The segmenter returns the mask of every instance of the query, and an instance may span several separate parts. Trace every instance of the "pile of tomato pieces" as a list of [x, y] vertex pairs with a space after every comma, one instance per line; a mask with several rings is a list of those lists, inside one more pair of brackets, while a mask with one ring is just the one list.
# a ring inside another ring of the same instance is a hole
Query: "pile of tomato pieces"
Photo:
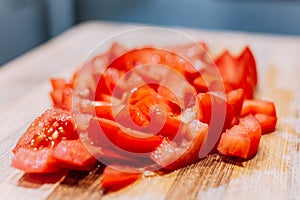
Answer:
[[[219, 91], [211, 91], [216, 81], [209, 82], [184, 58], [187, 51], [194, 48], [193, 45], [172, 47], [183, 54], [183, 58], [174, 52], [148, 47], [128, 51], [125, 47], [115, 42], [108, 52], [95, 57], [85, 64], [82, 69], [76, 72], [70, 81], [63, 79], [51, 79], [52, 89], [50, 95], [53, 102], [53, 107], [34, 120], [13, 149], [14, 156], [12, 166], [27, 173], [43, 173], [56, 172], [63, 169], [90, 170], [102, 161], [106, 166], [103, 173], [102, 188], [108, 190], [116, 190], [133, 182], [142, 176], [142, 171], [124, 172], [119, 169], [129, 168], [154, 170], [161, 169], [172, 171], [196, 162], [205, 156], [216, 152], [225, 156], [236, 157], [247, 160], [255, 156], [258, 150], [261, 135], [273, 132], [276, 126], [277, 118], [274, 103], [268, 101], [252, 99], [254, 94], [257, 83], [257, 73], [255, 59], [249, 47], [245, 48], [238, 56], [231, 55], [229, 51], [225, 51], [214, 60], [218, 70], [224, 91], [222, 96]], [[204, 53], [196, 48], [190, 61], [203, 59]], [[208, 49], [204, 43], [199, 43], [203, 49]], [[166, 69], [156, 67], [161, 65], [168, 66]], [[179, 81], [183, 76], [187, 82]], [[140, 68], [136, 65], [147, 65]]]

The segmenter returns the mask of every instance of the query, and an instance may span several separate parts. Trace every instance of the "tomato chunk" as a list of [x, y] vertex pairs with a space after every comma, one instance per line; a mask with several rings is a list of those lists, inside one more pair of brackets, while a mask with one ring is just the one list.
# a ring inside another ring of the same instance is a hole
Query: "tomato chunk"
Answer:
[[34, 150], [32, 148], [20, 147], [15, 153], [14, 157], [12, 161], [12, 167], [19, 169], [27, 173], [43, 173], [56, 172], [61, 170], [62, 168], [61, 167], [57, 165], [56, 161], [53, 159], [52, 154], [53, 150], [48, 148], [46, 148]]
[[89, 153], [80, 140], [63, 140], [54, 148], [52, 156], [56, 161], [60, 163], [60, 165], [66, 168], [81, 170], [91, 170], [96, 162], [96, 158], [95, 158]]
[[243, 103], [243, 104], [241, 112], [241, 116], [245, 116], [251, 114], [255, 115], [256, 114], [261, 113], [259, 114], [264, 114], [276, 117], [276, 109], [274, 103], [269, 101], [260, 100], [256, 100], [252, 99], [253, 100], [245, 100]]
[[235, 115], [236, 116], [240, 115], [241, 112], [244, 99], [244, 90], [242, 89], [235, 89], [237, 90], [228, 91], [230, 92], [226, 93], [226, 98], [229, 105], [233, 107]]
[[174, 170], [196, 162], [200, 159], [198, 154], [204, 141], [206, 138], [208, 131], [208, 125], [203, 123], [198, 120], [194, 120], [187, 126], [186, 133], [191, 138], [189, 142], [180, 144], [176, 144], [174, 141], [164, 140], [158, 148], [151, 154], [151, 158], [158, 164], [164, 168], [170, 170]]
[[138, 153], [145, 153], [152, 152], [162, 141], [162, 137], [160, 136], [148, 134], [130, 129], [126, 128], [115, 122], [101, 118], [96, 120], [98, 124], [94, 124], [95, 119], [90, 120], [94, 127], [89, 130], [89, 136], [95, 144], [101, 144], [105, 146], [102, 141], [108, 138], [110, 142], [111, 142], [118, 147], [126, 151]]
[[257, 119], [261, 126], [262, 132], [262, 134], [265, 134], [273, 132], [276, 129], [277, 117], [272, 116], [264, 114], [255, 114], [255, 118]]
[[239, 125], [236, 125], [229, 129], [224, 133], [222, 134], [217, 148], [220, 154], [228, 156], [233, 156], [242, 158], [247, 159], [252, 158], [256, 154], [260, 140], [261, 136], [261, 128], [259, 123], [253, 115], [249, 115], [239, 120], [240, 121]]
[[23, 135], [21, 137], [13, 150], [14, 154], [21, 147], [30, 147], [33, 149], [37, 149], [46, 147], [50, 147], [52, 148], [63, 139], [77, 139], [78, 135], [75, 129], [75, 123], [73, 117], [71, 113], [60, 109], [49, 109], [40, 116], [34, 120]]
[[123, 172], [108, 166], [104, 169], [102, 180], [102, 183], [101, 187], [106, 190], [113, 191], [118, 190], [125, 187], [130, 184], [134, 182], [141, 177], [141, 174], [139, 173], [135, 173]]

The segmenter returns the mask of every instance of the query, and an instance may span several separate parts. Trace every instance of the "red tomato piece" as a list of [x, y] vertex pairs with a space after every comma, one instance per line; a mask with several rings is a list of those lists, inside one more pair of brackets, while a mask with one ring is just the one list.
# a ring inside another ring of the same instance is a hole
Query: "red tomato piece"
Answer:
[[256, 114], [264, 114], [276, 117], [276, 109], [274, 103], [269, 101], [260, 100], [256, 100], [252, 99], [253, 100], [244, 100], [241, 112], [241, 116], [245, 116], [251, 114], [255, 115]]
[[[145, 133], [133, 130], [123, 127], [115, 122], [101, 118], [96, 120], [100, 126], [94, 125], [94, 130], [92, 129], [89, 130], [89, 136], [93, 142], [97, 143], [102, 141], [103, 137], [107, 137], [113, 144], [122, 149], [126, 151], [138, 153], [145, 153], [152, 152], [162, 141], [162, 137], [160, 136], [147, 134]], [[91, 122], [92, 124], [94, 120], [92, 118]], [[98, 129], [101, 128], [102, 130]]]
[[229, 129], [224, 133], [222, 134], [217, 148], [220, 154], [228, 156], [232, 156], [239, 157], [244, 159], [248, 159], [253, 157], [257, 152], [261, 136], [261, 128], [259, 123], [253, 115], [249, 115], [239, 120], [240, 121], [239, 125], [236, 125]]
[[[230, 127], [232, 123], [234, 116], [234, 111], [232, 107], [223, 99], [213, 94], [207, 93], [198, 94], [199, 108], [199, 112], [200, 112], [199, 116], [199, 120], [202, 122], [209, 124], [217, 122], [220, 123], [224, 123], [223, 126], [223, 130]], [[212, 114], [214, 118], [212, 120]]]
[[244, 99], [244, 93], [243, 89], [235, 89], [237, 90], [228, 91], [230, 92], [226, 93], [226, 98], [229, 105], [233, 107], [235, 115], [236, 116], [240, 115]]
[[115, 118], [115, 121], [120, 124], [128, 128], [130, 128], [136, 130], [141, 130], [145, 128], [149, 124], [149, 120], [147, 118], [140, 110], [137, 106], [128, 104], [130, 105], [128, 105], [123, 107], [117, 114]]
[[246, 47], [239, 56], [235, 57], [231, 55], [229, 51], [223, 52], [215, 61], [215, 63], [218, 68], [219, 69], [224, 82], [225, 88], [227, 92], [231, 90], [240, 88], [244, 89], [244, 93], [245, 97], [250, 99], [253, 98], [254, 90], [257, 83], [257, 74], [256, 65], [253, 54], [249, 48], [250, 47]]
[[272, 116], [264, 114], [258, 114], [260, 113], [256, 114], [255, 113], [255, 118], [257, 119], [261, 126], [262, 132], [262, 134], [265, 134], [273, 132], [276, 129], [277, 117]]
[[14, 157], [12, 161], [12, 167], [19, 169], [27, 173], [43, 173], [56, 172], [61, 170], [62, 168], [58, 166], [56, 161], [52, 158], [52, 154], [53, 150], [49, 148], [45, 148], [34, 150], [32, 148], [28, 147], [20, 147], [15, 153]]
[[164, 108], [164, 107], [158, 104], [154, 105], [151, 105], [149, 113], [150, 118], [150, 122], [144, 131], [145, 132], [152, 134], [157, 134], [166, 137], [171, 138], [175, 138], [176, 134], [180, 134], [182, 122], [169, 114]]
[[91, 170], [94, 166], [97, 160], [87, 150], [80, 140], [62, 140], [60, 143], [55, 146], [53, 152], [52, 157], [58, 162], [59, 162], [60, 166], [71, 169], [84, 170]]
[[50, 94], [53, 104], [54, 107], [59, 108], [66, 110], [71, 110], [72, 108], [72, 98], [73, 88], [73, 84], [64, 79], [59, 78], [57, 79], [51, 79], [51, 83], [53, 88], [53, 91], [50, 92]]
[[191, 137], [190, 142], [184, 143], [178, 145], [174, 141], [170, 141], [165, 139], [157, 149], [151, 154], [151, 159], [159, 165], [163, 167], [164, 169], [173, 170], [183, 167], [196, 162], [200, 159], [198, 154], [204, 141], [207, 136], [208, 128], [207, 124], [205, 124], [197, 120], [193, 120], [187, 127], [186, 134]]
[[104, 170], [102, 178], [102, 183], [101, 187], [106, 190], [111, 191], [115, 191], [125, 187], [134, 182], [141, 177], [141, 174], [139, 173], [135, 173], [123, 172], [108, 166], [104, 169]]
[[19, 148], [24, 147], [30, 147], [33, 149], [37, 149], [46, 147], [50, 147], [52, 148], [63, 139], [77, 139], [78, 135], [75, 129], [75, 123], [72, 114], [66, 111], [59, 109], [49, 109], [40, 116], [34, 120], [23, 135], [22, 135], [13, 151], [15, 154]]

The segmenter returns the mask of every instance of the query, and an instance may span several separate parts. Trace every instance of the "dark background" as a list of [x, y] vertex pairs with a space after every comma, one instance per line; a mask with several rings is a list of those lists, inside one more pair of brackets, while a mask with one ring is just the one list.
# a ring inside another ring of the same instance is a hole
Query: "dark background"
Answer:
[[94, 20], [98, 19], [103, 20], [131, 22], [138, 22], [158, 25], [181, 26], [215, 30], [233, 30], [294, 35], [300, 35], [300, 0], [191, 0], [0, 0], [0, 66], [17, 56], [42, 43], [72, 26], [78, 23], [88, 20]]

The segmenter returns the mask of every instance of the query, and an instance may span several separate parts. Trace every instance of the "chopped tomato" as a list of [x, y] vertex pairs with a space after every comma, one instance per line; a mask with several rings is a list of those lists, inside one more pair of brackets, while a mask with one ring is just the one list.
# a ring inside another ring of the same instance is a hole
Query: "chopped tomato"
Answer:
[[[218, 123], [223, 123], [223, 130], [224, 130], [230, 126], [234, 117], [234, 111], [232, 107], [223, 99], [213, 94], [207, 93], [198, 94], [199, 106], [199, 112], [200, 110], [199, 119], [200, 121], [209, 124], [214, 123], [218, 120]], [[210, 120], [214, 120], [213, 122]]]
[[35, 150], [29, 147], [20, 147], [15, 153], [14, 157], [12, 161], [12, 167], [19, 169], [27, 173], [43, 173], [56, 172], [61, 170], [62, 168], [61, 167], [57, 165], [56, 161], [53, 159], [52, 155], [53, 149], [48, 148], [44, 148]]
[[15, 156], [13, 160], [12, 166], [29, 173], [43, 173], [57, 171], [63, 168], [91, 169], [93, 163], [95, 163], [95, 159], [85, 150], [82, 144], [78, 139], [78, 135], [75, 127], [75, 123], [71, 113], [58, 109], [49, 109], [34, 121], [29, 127], [19, 140], [16, 146], [13, 150]]
[[235, 89], [242, 88], [244, 91], [245, 98], [253, 98], [254, 90], [257, 83], [257, 77], [256, 64], [252, 53], [248, 46], [240, 55], [236, 57], [232, 56], [229, 51], [225, 51], [214, 61], [219, 70], [223, 79], [226, 91], [230, 91]]
[[277, 117], [276, 117], [269, 115], [263, 114], [257, 113], [259, 114], [255, 114], [255, 118], [257, 119], [261, 126], [262, 132], [262, 134], [265, 134], [270, 133], [274, 131], [275, 131], [277, 121]]
[[259, 123], [253, 115], [249, 115], [239, 120], [240, 121], [239, 125], [236, 125], [229, 129], [224, 133], [222, 134], [217, 148], [220, 154], [228, 156], [233, 156], [242, 158], [247, 159], [252, 158], [256, 154], [260, 140], [261, 136], [261, 128]]
[[174, 141], [164, 140], [151, 155], [151, 158], [158, 164], [164, 168], [170, 170], [175, 170], [182, 167], [196, 162], [200, 159], [198, 154], [201, 148], [202, 144], [206, 138], [208, 132], [208, 128], [207, 124], [205, 124], [197, 120], [193, 120], [187, 127], [186, 134], [190, 136], [189, 142], [184, 143], [180, 144], [176, 144]]
[[60, 166], [64, 166], [64, 167], [73, 169], [82, 170], [91, 170], [92, 168], [96, 162], [96, 158], [93, 157], [86, 149], [80, 140], [62, 140], [60, 143], [55, 146], [52, 155], [53, 159], [60, 163]]
[[72, 108], [72, 99], [73, 87], [72, 83], [71, 83], [64, 79], [59, 78], [57, 79], [51, 79], [51, 83], [53, 88], [53, 91], [50, 92], [50, 95], [52, 99], [53, 105], [54, 107], [59, 108], [66, 110], [71, 110]]
[[230, 92], [226, 93], [226, 98], [229, 105], [233, 107], [235, 115], [236, 116], [240, 115], [244, 99], [244, 93], [243, 89], [235, 89], [237, 90], [228, 91]]
[[108, 166], [104, 170], [102, 178], [102, 183], [101, 187], [106, 190], [113, 191], [123, 188], [130, 184], [134, 182], [141, 177], [141, 174], [139, 173], [135, 173], [123, 172]]
[[275, 106], [273, 102], [261, 100], [256, 100], [252, 99], [250, 100], [245, 100], [243, 103], [243, 104], [241, 112], [241, 116], [245, 116], [249, 114], [253, 114], [254, 115], [259, 113], [260, 114], [264, 114], [276, 117], [276, 111]]
[[78, 137], [77, 133], [75, 129], [75, 123], [71, 113], [58, 109], [49, 109], [43, 113], [40, 117], [36, 118], [21, 137], [17, 143], [16, 147], [13, 150], [14, 154], [21, 147], [30, 147], [33, 149], [39, 149], [45, 147], [53, 147], [63, 139], [77, 139]]
[[[114, 144], [118, 147], [126, 151], [137, 153], [145, 153], [152, 152], [162, 141], [162, 137], [160, 136], [147, 134], [142, 132], [131, 130], [133, 129], [126, 128], [115, 122], [100, 118], [102, 119], [97, 119], [98, 125], [93, 125], [94, 128], [89, 130], [90, 137], [94, 143], [101, 142], [105, 136]], [[91, 120], [92, 124], [94, 120]]]

